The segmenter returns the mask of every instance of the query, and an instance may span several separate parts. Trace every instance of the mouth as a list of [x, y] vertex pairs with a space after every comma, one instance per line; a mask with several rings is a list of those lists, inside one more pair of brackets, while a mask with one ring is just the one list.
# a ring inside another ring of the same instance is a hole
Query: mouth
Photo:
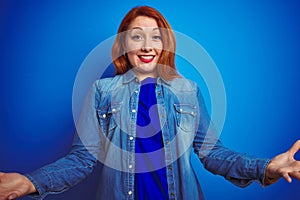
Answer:
[[153, 61], [155, 57], [155, 55], [138, 55], [138, 56], [140, 60], [141, 61], [145, 63], [149, 63]]

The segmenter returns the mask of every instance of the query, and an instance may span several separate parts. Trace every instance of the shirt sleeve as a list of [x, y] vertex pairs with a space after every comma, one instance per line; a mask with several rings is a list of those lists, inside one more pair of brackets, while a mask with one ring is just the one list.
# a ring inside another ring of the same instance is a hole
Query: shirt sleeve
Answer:
[[200, 113], [200, 117], [197, 132], [193, 144], [194, 150], [200, 159], [206, 169], [214, 174], [221, 175], [234, 184], [240, 187], [245, 187], [254, 181], [260, 183], [261, 185], [265, 185], [264, 182], [265, 172], [270, 159], [257, 158], [250, 156], [246, 154], [242, 154], [231, 150], [225, 147], [219, 139], [218, 135], [215, 130], [212, 123], [207, 111], [201, 92], [198, 87], [197, 97], [198, 99]]
[[76, 127], [77, 131], [75, 135], [70, 153], [64, 157], [54, 162], [25, 175], [34, 185], [38, 192], [29, 196], [36, 199], [43, 199], [46, 195], [60, 193], [79, 183], [91, 174], [97, 162], [97, 158], [99, 151], [100, 142], [99, 133], [99, 126], [96, 115], [95, 106], [95, 93], [96, 91], [95, 86], [89, 91]]

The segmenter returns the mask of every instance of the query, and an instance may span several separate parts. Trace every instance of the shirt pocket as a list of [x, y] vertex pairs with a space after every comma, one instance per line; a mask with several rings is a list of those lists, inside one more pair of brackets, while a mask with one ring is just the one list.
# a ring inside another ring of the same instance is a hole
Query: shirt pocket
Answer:
[[97, 114], [98, 120], [102, 133], [107, 136], [107, 137], [112, 135], [118, 125], [118, 122], [120, 122], [120, 118], [121, 104], [117, 103], [106, 107], [102, 107], [98, 109], [97, 110]]
[[196, 106], [191, 104], [174, 104], [175, 113], [176, 119], [176, 123], [179, 128], [186, 132], [190, 132], [195, 130], [195, 120], [196, 110]]

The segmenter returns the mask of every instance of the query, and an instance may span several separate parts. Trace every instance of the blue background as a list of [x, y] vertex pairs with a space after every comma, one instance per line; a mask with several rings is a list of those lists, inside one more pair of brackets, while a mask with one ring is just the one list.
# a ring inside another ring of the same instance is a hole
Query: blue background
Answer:
[[[221, 139], [225, 145], [239, 152], [245, 152], [258, 157], [272, 157], [287, 150], [300, 136], [299, 114], [300, 110], [299, 58], [300, 36], [300, 17], [298, 1], [252, 1], [203, 1], [163, 0], [141, 1], [136, 0], [82, 1], [67, 0], [63, 2], [56, 0], [49, 1], [33, 0], [0, 0], [0, 135], [0, 171], [26, 173], [53, 161], [64, 155], [69, 151], [75, 129], [72, 116], [72, 90], [76, 74], [83, 60], [92, 49], [103, 40], [115, 34], [122, 18], [133, 6], [146, 4], [156, 8], [163, 13], [174, 29], [192, 37], [205, 48], [217, 65], [224, 80], [227, 98], [227, 116]], [[221, 177], [212, 175], [196, 163], [199, 167], [198, 174], [206, 199], [271, 199], [275, 200], [288, 199], [299, 199], [300, 191], [300, 181], [294, 181], [291, 185], [281, 180], [276, 184], [263, 189], [256, 183], [244, 189], [239, 188], [226, 181]], [[47, 200], [62, 199], [92, 199], [96, 192], [98, 174], [97, 169], [86, 181], [62, 194], [47, 196]], [[183, 74], [189, 74], [187, 69]]]

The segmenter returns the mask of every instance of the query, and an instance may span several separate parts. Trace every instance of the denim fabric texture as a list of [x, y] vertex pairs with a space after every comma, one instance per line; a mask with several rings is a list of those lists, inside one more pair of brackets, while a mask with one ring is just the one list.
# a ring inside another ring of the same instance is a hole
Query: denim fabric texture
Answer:
[[[141, 83], [131, 70], [124, 74], [96, 81], [89, 93], [78, 124], [71, 152], [57, 161], [25, 175], [32, 181], [39, 193], [30, 196], [37, 199], [42, 199], [48, 194], [61, 193], [86, 178], [93, 170], [97, 163], [101, 165], [101, 177], [99, 177], [99, 187], [97, 199], [108, 199], [113, 200], [125, 199], [130, 200], [134, 199], [134, 172], [146, 172], [150, 166], [136, 168], [135, 160], [140, 154], [135, 153], [136, 124], [139, 94]], [[184, 78], [175, 78], [171, 82], [158, 77], [156, 84], [156, 91], [157, 107], [164, 146], [165, 162], [158, 162], [151, 165], [153, 171], [166, 167], [169, 199], [198, 200], [204, 198], [198, 181], [190, 162], [191, 154], [196, 153], [206, 169], [215, 174], [223, 176], [237, 186], [244, 187], [255, 181], [263, 185], [266, 168], [270, 160], [257, 158], [235, 152], [223, 146], [214, 130], [202, 96], [197, 84]], [[156, 152], [151, 152], [150, 156], [155, 156]]]

